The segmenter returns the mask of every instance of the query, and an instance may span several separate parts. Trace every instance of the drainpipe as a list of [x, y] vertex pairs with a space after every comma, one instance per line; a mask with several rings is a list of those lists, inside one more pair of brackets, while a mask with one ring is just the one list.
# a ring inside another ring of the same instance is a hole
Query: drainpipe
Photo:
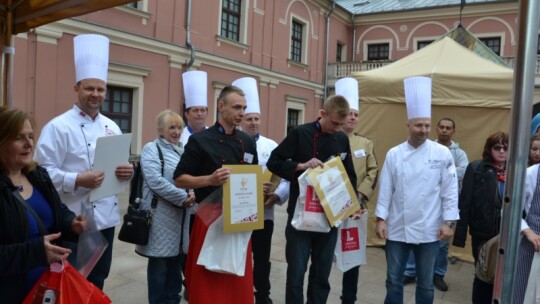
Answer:
[[355, 40], [356, 35], [355, 18], [355, 14], [353, 13], [351, 13], [352, 26], [353, 30], [352, 37], [352, 45], [351, 60], [352, 62], [356, 61], [354, 60], [355, 56]]
[[191, 6], [192, 2], [193, 1], [189, 0], [187, 2], [187, 6], [186, 15], [187, 13], [186, 20], [186, 45], [191, 52], [190, 59], [186, 66], [186, 72], [191, 67], [195, 60], [195, 47], [192, 45], [191, 40]]
[[332, 2], [332, 7], [328, 14], [326, 16], [326, 40], [325, 61], [325, 70], [324, 93], [324, 97], [323, 104], [325, 100], [326, 101], [328, 94], [328, 68], [329, 38], [330, 18], [330, 17], [334, 10], [335, 6], [335, 2], [333, 0]]

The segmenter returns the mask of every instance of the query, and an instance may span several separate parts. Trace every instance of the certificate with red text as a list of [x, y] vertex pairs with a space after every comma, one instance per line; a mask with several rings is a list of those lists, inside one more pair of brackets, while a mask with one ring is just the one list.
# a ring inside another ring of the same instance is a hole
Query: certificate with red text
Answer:
[[261, 229], [264, 229], [264, 208], [262, 167], [255, 165], [227, 165], [223, 167], [231, 170], [230, 178], [223, 186], [223, 206], [224, 232], [234, 232]]

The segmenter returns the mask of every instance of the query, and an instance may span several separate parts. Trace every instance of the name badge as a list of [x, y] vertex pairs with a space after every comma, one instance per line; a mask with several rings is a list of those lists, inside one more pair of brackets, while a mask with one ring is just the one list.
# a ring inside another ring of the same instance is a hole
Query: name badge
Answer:
[[244, 154], [243, 161], [247, 163], [253, 163], [253, 161], [254, 155], [246, 152]]
[[348, 153], [344, 152], [340, 154], [342, 160], [346, 160], [345, 159], [347, 155], [347, 154]]
[[360, 149], [362, 150], [358, 150], [354, 151], [354, 154], [355, 158], [359, 158], [367, 156], [366, 155], [366, 153], [364, 149]]

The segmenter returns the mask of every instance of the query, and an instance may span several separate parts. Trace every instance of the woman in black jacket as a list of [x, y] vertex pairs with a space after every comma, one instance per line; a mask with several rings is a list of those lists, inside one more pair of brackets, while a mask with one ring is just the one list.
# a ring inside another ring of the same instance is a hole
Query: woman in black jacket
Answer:
[[[73, 238], [83, 230], [85, 223], [80, 217], [76, 217], [61, 201], [45, 169], [37, 166], [32, 160], [34, 145], [33, 123], [27, 114], [19, 110], [2, 107], [0, 111], [0, 176], [0, 296], [3, 303], [21, 303], [28, 292], [34, 285], [49, 264], [66, 258], [71, 250], [54, 245], [61, 240], [59, 236]], [[34, 215], [40, 218], [37, 221]]]
[[[460, 219], [457, 225], [453, 241], [453, 246], [465, 247], [468, 229], [471, 236], [473, 257], [477, 262], [479, 246], [499, 233], [501, 220], [502, 198], [504, 193], [505, 175], [508, 145], [508, 134], [499, 131], [490, 135], [486, 140], [481, 160], [477, 160], [469, 164], [465, 173], [459, 199]], [[493, 290], [493, 285], [482, 281], [475, 277], [473, 285], [473, 303], [491, 303]]]

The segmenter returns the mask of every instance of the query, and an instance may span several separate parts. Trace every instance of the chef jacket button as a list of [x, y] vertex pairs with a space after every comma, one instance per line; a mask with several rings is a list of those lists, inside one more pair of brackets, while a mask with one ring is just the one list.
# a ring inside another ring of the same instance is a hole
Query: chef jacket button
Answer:
[[219, 143], [222, 144], [223, 142], [222, 138], [221, 140], [220, 138]]
[[88, 146], [91, 146], [90, 142], [89, 144], [88, 142]]
[[318, 155], [319, 153], [320, 152], [315, 152], [315, 155]]
[[241, 160], [240, 159], [240, 163], [243, 163], [245, 161]]
[[222, 163], [225, 163], [225, 160], [223, 158]]

